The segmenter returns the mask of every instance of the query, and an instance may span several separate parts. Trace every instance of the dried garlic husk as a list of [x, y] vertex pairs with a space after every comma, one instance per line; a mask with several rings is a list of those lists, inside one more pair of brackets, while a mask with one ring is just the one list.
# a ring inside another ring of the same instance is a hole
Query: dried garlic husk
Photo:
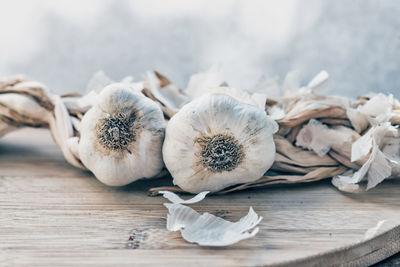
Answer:
[[148, 72], [143, 83], [145, 95], [149, 97], [158, 103], [160, 107], [166, 116], [168, 118], [172, 117], [183, 105], [189, 101], [188, 97], [186, 95], [164, 76], [157, 72]]
[[49, 111], [41, 106], [34, 100], [30, 97], [26, 95], [15, 93], [7, 93], [5, 94], [0, 94], [0, 115], [3, 117], [12, 119], [13, 122], [15, 122], [15, 126], [26, 126], [30, 125], [38, 127], [46, 125], [49, 117]]
[[81, 133], [79, 144], [79, 156], [85, 167], [92, 171], [101, 182], [113, 186], [122, 186], [141, 178], [151, 178], [160, 172], [163, 166], [161, 150], [165, 126], [163, 114], [157, 104], [126, 84], [117, 84], [108, 85], [99, 95], [99, 100], [84, 116], [81, 123]]
[[186, 105], [169, 121], [166, 131], [166, 136], [163, 147], [163, 156], [166, 167], [174, 178], [173, 182], [186, 191], [195, 193], [207, 190], [214, 192], [235, 184], [253, 181], [261, 177], [271, 166], [275, 157], [275, 147], [273, 139], [273, 135], [278, 129], [276, 122], [266, 116], [264, 111], [254, 106], [240, 102], [234, 98], [225, 94], [209, 94], [198, 98]]
[[353, 126], [357, 132], [361, 132], [366, 129], [370, 125], [374, 126], [389, 121], [393, 115], [392, 110], [395, 100], [392, 95], [385, 95], [381, 93], [375, 95], [371, 95], [371, 97], [364, 105], [360, 105], [356, 108], [347, 108], [347, 114]]
[[348, 192], [355, 192], [359, 190], [359, 187], [354, 185], [364, 180], [368, 180], [367, 190], [371, 189], [384, 180], [392, 175], [395, 175], [400, 165], [396, 158], [399, 152], [393, 150], [390, 146], [394, 145], [394, 150], [398, 149], [400, 148], [400, 147], [395, 144], [398, 142], [393, 142], [393, 138], [398, 139], [399, 135], [398, 130], [388, 122], [386, 122], [373, 127], [364, 135], [359, 138], [352, 146], [351, 162], [359, 161], [364, 163], [356, 173], [351, 172], [345, 175], [340, 175], [333, 178], [332, 183], [341, 190]]
[[63, 97], [62, 100], [66, 107], [70, 113], [86, 113], [98, 100], [98, 95], [99, 94], [94, 91], [90, 91], [90, 92], [82, 96], [78, 97]]
[[349, 128], [342, 126], [337, 126], [330, 128], [326, 125], [315, 119], [311, 119], [307, 125], [303, 126], [297, 135], [296, 140], [296, 145], [305, 148], [312, 150], [320, 156], [326, 155], [332, 148], [336, 151], [340, 151], [342, 155], [350, 158], [351, 148], [351, 144], [360, 137], [357, 132], [354, 131]]
[[187, 200], [183, 200], [172, 192], [164, 191], [160, 191], [158, 192], [173, 203], [163, 203], [168, 209], [169, 213], [167, 216], [167, 229], [170, 231], [180, 231], [184, 239], [189, 242], [198, 244], [202, 246], [228, 246], [243, 240], [255, 236], [258, 232], [260, 228], [254, 228], [259, 224], [263, 217], [257, 215], [251, 206], [247, 215], [243, 217], [237, 222], [233, 223], [208, 213], [199, 214], [193, 209], [181, 204], [190, 204], [202, 201], [208, 192], [202, 192], [191, 199]]
[[[275, 134], [274, 139], [277, 153], [281, 154], [287, 160], [283, 161], [289, 164], [305, 167], [330, 166], [336, 166], [338, 163], [330, 157], [326, 155], [324, 156], [319, 156], [313, 152], [308, 150], [303, 149], [295, 146], [285, 138]], [[279, 160], [278, 155], [275, 160], [277, 161]]]

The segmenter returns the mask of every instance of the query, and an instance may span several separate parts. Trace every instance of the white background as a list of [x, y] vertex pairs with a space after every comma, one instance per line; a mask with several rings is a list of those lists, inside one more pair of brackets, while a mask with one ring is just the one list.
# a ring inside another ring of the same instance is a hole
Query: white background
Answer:
[[0, 76], [22, 73], [45, 83], [53, 90], [60, 92], [85, 90], [88, 81], [95, 71], [102, 70], [116, 80], [128, 75], [133, 75], [139, 79], [145, 71], [155, 69], [165, 74], [181, 87], [185, 87], [190, 74], [207, 69], [216, 64], [221, 67], [229, 84], [239, 87], [252, 87], [262, 75], [283, 77], [289, 71], [295, 69], [301, 71], [304, 83], [323, 68], [330, 73], [334, 84], [334, 94], [355, 96], [373, 91], [390, 92], [400, 97], [400, 1], [393, 0], [377, 1], [360, 0], [318, 1], [233, 1], [221, 0], [189, 1], [167, 0], [126, 1], [76, 0], [56, 1], [2, 0], [0, 4]]

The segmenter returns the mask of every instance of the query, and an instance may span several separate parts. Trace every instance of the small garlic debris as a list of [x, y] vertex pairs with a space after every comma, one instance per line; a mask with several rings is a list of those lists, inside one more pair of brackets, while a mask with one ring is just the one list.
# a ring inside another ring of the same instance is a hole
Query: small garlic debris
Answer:
[[85, 114], [80, 125], [81, 133], [79, 144], [79, 155], [82, 162], [103, 183], [113, 186], [122, 186], [141, 178], [151, 178], [160, 172], [163, 166], [161, 151], [162, 143], [164, 136], [165, 124], [163, 114], [157, 104], [127, 84], [117, 83], [108, 86], [100, 93], [98, 102], [90, 109]]
[[158, 192], [173, 203], [164, 203], [170, 213], [167, 216], [167, 229], [170, 231], [180, 231], [183, 238], [190, 243], [196, 243], [202, 246], [228, 246], [248, 238], [253, 237], [258, 233], [259, 228], [254, 228], [259, 224], [262, 219], [262, 217], [256, 214], [252, 207], [250, 207], [248, 214], [235, 223], [227, 221], [221, 218], [208, 213], [199, 214], [193, 209], [181, 204], [192, 204], [200, 201], [204, 199], [208, 192], [202, 192], [188, 200], [183, 200], [174, 193], [167, 191], [160, 191]]
[[198, 98], [181, 108], [179, 112], [171, 118], [167, 126], [165, 139], [163, 147], [163, 158], [166, 166], [173, 177], [174, 184], [189, 192], [196, 193], [206, 190], [214, 192], [232, 185], [258, 180], [271, 166], [275, 157], [275, 145], [273, 139], [273, 135], [278, 129], [276, 122], [266, 116], [265, 111], [253, 106], [240, 102], [234, 98], [225, 94], [208, 94]]
[[164, 195], [162, 196], [175, 204], [191, 204], [199, 202], [203, 200], [210, 191], [205, 191], [198, 194], [194, 197], [190, 199], [186, 200], [184, 200], [174, 193], [169, 191], [158, 191], [158, 193]]

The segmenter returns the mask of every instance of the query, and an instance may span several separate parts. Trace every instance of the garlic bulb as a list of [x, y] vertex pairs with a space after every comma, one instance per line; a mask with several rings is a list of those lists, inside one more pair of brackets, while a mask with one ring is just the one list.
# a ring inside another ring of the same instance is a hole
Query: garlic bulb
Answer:
[[200, 214], [186, 205], [196, 203], [204, 199], [209, 192], [205, 191], [198, 194], [194, 197], [185, 201], [171, 191], [159, 191], [165, 198], [173, 203], [164, 203], [164, 206], [168, 209], [167, 220], [167, 231], [180, 231], [183, 238], [190, 243], [196, 243], [201, 246], [212, 246], [219, 247], [232, 245], [242, 240], [253, 237], [258, 233], [259, 229], [257, 226], [263, 218], [260, 216], [250, 206], [248, 214], [236, 222], [227, 221], [220, 217], [215, 216], [207, 212], [200, 215]]
[[84, 165], [93, 172], [100, 181], [110, 186], [122, 186], [141, 178], [151, 178], [160, 172], [163, 166], [161, 150], [164, 137], [165, 125], [163, 114], [157, 104], [140, 93], [127, 85], [118, 83], [106, 86], [100, 94], [98, 102], [84, 115], [81, 125], [81, 135], [79, 145], [79, 156]]
[[267, 116], [264, 111], [254, 106], [243, 103], [232, 97], [225, 94], [208, 94], [198, 98], [182, 107], [178, 113], [172, 117], [167, 126], [165, 139], [163, 147], [163, 157], [166, 167], [174, 178], [173, 182], [184, 190], [195, 193], [207, 190], [214, 192], [235, 184], [254, 181], [261, 177], [272, 165], [275, 155], [275, 147], [272, 135], [278, 130], [278, 124]]

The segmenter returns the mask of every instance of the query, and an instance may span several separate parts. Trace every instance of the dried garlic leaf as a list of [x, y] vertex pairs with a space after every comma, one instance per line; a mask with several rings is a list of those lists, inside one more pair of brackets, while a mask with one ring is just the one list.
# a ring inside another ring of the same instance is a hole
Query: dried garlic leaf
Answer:
[[343, 166], [339, 166], [335, 167], [321, 167], [317, 168], [313, 171], [310, 172], [305, 175], [266, 175], [256, 181], [240, 185], [235, 186], [231, 188], [220, 191], [219, 194], [224, 194], [249, 188], [263, 187], [268, 185], [279, 184], [287, 184], [304, 183], [317, 181], [335, 176], [341, 174], [345, 172], [347, 168]]
[[368, 183], [366, 189], [368, 190], [374, 187], [385, 179], [392, 175], [392, 164], [396, 165], [396, 161], [390, 161], [390, 158], [382, 152], [380, 148], [385, 146], [384, 142], [388, 140], [386, 137], [396, 137], [398, 134], [397, 129], [388, 122], [375, 126], [369, 130], [366, 134], [353, 143], [352, 150], [352, 161], [361, 160], [366, 160], [360, 169], [353, 174], [347, 175], [339, 175], [332, 180], [332, 183], [340, 190], [351, 184], [356, 184], [367, 178]]
[[286, 157], [288, 160], [282, 157], [278, 160], [291, 164], [295, 164], [299, 166], [307, 167], [318, 166], [336, 166], [338, 165], [337, 161], [326, 155], [322, 157], [319, 156], [312, 151], [304, 150], [298, 147], [292, 145], [289, 141], [282, 137], [274, 134], [274, 140], [276, 147], [277, 154], [279, 153]]
[[287, 113], [283, 119], [277, 122], [282, 126], [289, 127], [291, 128], [296, 126], [313, 118], [336, 118], [343, 119], [347, 118], [346, 111], [343, 107], [333, 105], [324, 107], [319, 105], [318, 103], [314, 103], [307, 107], [303, 106], [297, 107], [295, 111], [291, 110]]
[[82, 96], [78, 97], [63, 97], [62, 100], [66, 107], [70, 113], [84, 113], [86, 112], [97, 102], [98, 98], [98, 93], [97, 93], [93, 90]]
[[359, 133], [366, 129], [370, 125], [375, 126], [393, 119], [396, 120], [396, 115], [393, 111], [393, 107], [395, 106], [397, 102], [393, 97], [393, 95], [386, 95], [379, 93], [380, 94], [373, 95], [364, 105], [360, 105], [356, 108], [347, 108], [347, 115], [353, 126]]
[[68, 112], [64, 104], [59, 96], [55, 95], [53, 100], [54, 102], [54, 115], [49, 118], [49, 124], [53, 137], [58, 145], [60, 147], [65, 158], [70, 164], [74, 166], [82, 169], [86, 169], [82, 164], [75, 156], [68, 146], [67, 141], [69, 138], [73, 137], [73, 128], [71, 120]]
[[345, 156], [332, 150], [329, 152], [329, 156], [338, 161], [338, 162], [351, 169], [358, 170], [360, 167], [361, 166], [354, 162], [352, 162], [350, 161], [350, 157]]
[[27, 122], [31, 120], [33, 121], [37, 120], [38, 121], [44, 122], [49, 112], [49, 111], [44, 108], [37, 103], [33, 98], [28, 96], [29, 95], [14, 93], [7, 93], [3, 94], [0, 94], [0, 101], [1, 105], [15, 112], [25, 118]]
[[391, 116], [393, 103], [393, 95], [385, 95], [381, 93], [379, 93], [371, 98], [366, 104], [360, 107], [359, 111], [363, 114], [365, 114], [372, 125], [376, 125], [380, 123], [389, 121], [389, 120]]
[[392, 168], [392, 172], [391, 176], [394, 177], [399, 177], [400, 173], [400, 138], [392, 137], [385, 137], [384, 141], [383, 141], [385, 144], [382, 150], [389, 162]]
[[377, 149], [376, 154], [374, 159], [371, 163], [370, 167], [368, 171], [368, 179], [367, 190], [373, 188], [378, 184], [382, 182], [383, 180], [391, 175], [391, 166], [390, 166], [388, 161], [382, 151]]
[[362, 114], [359, 110], [351, 108], [348, 108], [346, 111], [347, 116], [350, 121], [351, 124], [355, 130], [359, 133], [363, 132], [369, 125], [368, 119], [367, 119], [366, 115]]
[[203, 213], [201, 215], [191, 208], [180, 204], [181, 203], [189, 204], [201, 201], [208, 192], [203, 192], [197, 195], [193, 198], [185, 201], [173, 193], [166, 191], [160, 191], [166, 198], [174, 203], [163, 203], [168, 209], [169, 213], [167, 216], [167, 229], [170, 231], [180, 231], [184, 239], [189, 242], [198, 244], [202, 246], [227, 246], [256, 235], [259, 229], [258, 227], [251, 231], [262, 219], [262, 217], [257, 215], [251, 207], [248, 214], [237, 222], [230, 222], [209, 213]]
[[[188, 97], [181, 92], [174, 84], [170, 83], [165, 85], [165, 81], [158, 78], [161, 77], [165, 77], [156, 72], [147, 72], [144, 82], [144, 87], [148, 89], [155, 98], [155, 100], [174, 112], [175, 113], [188, 101]], [[161, 86], [166, 85], [163, 87]]]
[[274, 120], [279, 120], [284, 118], [285, 117], [285, 113], [284, 109], [276, 105], [275, 105], [268, 109], [268, 115]]
[[283, 172], [301, 174], [306, 174], [313, 171], [320, 167], [301, 167], [294, 165], [288, 164], [283, 162], [275, 161], [271, 168], [271, 170], [278, 172]]
[[332, 148], [337, 151], [346, 156], [350, 157], [351, 145], [353, 141], [359, 137], [357, 133], [350, 129], [343, 126], [338, 126], [334, 128], [329, 128], [317, 120], [311, 119], [308, 124], [302, 127], [296, 138], [296, 145], [312, 150], [320, 156], [326, 155]]

